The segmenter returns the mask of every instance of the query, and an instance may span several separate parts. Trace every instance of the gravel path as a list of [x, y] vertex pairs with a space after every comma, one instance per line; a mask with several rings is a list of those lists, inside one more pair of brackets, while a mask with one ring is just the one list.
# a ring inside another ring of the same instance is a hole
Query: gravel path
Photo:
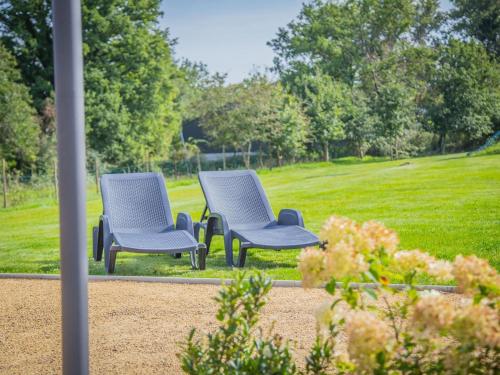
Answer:
[[[181, 373], [180, 362], [176, 355], [180, 351], [178, 343], [183, 342], [193, 327], [206, 332], [214, 330], [217, 325], [214, 317], [217, 307], [213, 299], [220, 287], [208, 285], [189, 285], [108, 281], [106, 282], [89, 282], [90, 362], [91, 374], [125, 374], [129, 373], [168, 374]], [[53, 374], [61, 372], [60, 317], [60, 281], [42, 280], [15, 280], [5, 279], [0, 281], [0, 374]], [[299, 288], [275, 288], [271, 292], [269, 303], [265, 308], [262, 318], [262, 327], [268, 328], [275, 322], [274, 330], [290, 340], [300, 340], [294, 350], [297, 358], [303, 358], [313, 341], [315, 333], [314, 311], [327, 295], [322, 289], [305, 291]]]
[[[115, 281], [91, 281], [89, 286], [90, 363], [91, 374], [181, 374], [180, 362], [177, 355], [181, 350], [180, 344], [184, 342], [193, 327], [203, 333], [214, 331], [218, 325], [215, 316], [217, 305], [213, 299], [220, 287], [213, 285], [196, 285]], [[52, 374], [61, 373], [60, 296], [60, 281], [54, 280], [0, 279], [0, 374]], [[329, 296], [321, 289], [305, 290], [298, 288], [273, 287], [261, 318], [261, 327], [266, 330], [274, 326], [274, 331], [290, 341], [298, 366], [303, 366], [305, 357], [315, 338], [315, 311]], [[457, 302], [461, 299], [460, 295], [448, 294], [449, 298]]]

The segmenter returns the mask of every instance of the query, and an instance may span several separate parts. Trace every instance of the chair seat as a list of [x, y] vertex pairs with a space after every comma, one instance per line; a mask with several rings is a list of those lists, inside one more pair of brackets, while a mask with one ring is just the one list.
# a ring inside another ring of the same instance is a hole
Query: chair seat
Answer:
[[315, 245], [319, 243], [318, 237], [309, 231], [299, 226], [293, 225], [274, 225], [265, 228], [242, 230], [233, 230], [233, 234], [243, 242], [249, 242], [251, 246], [257, 248], [288, 249], [304, 248], [305, 247]]
[[113, 233], [115, 242], [120, 248], [120, 250], [134, 252], [172, 252], [176, 253], [186, 251], [191, 251], [197, 249], [198, 243], [190, 233], [184, 230], [173, 230], [159, 233], [152, 232], [150, 233]]

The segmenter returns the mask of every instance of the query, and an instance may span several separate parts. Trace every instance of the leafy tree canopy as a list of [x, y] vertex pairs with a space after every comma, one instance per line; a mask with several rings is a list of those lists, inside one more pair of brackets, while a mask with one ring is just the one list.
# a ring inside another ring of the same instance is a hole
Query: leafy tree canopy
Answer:
[[38, 149], [37, 150], [39, 130], [28, 89], [21, 81], [21, 75], [16, 65], [15, 59], [0, 42], [0, 152], [0, 159], [6, 159], [13, 166], [19, 168], [26, 167], [35, 161]]

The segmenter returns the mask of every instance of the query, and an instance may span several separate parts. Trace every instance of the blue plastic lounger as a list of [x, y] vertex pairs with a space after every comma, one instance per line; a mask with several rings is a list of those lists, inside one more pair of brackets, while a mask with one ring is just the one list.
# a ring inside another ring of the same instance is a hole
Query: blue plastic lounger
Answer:
[[[182, 252], [189, 252], [192, 268], [204, 269], [206, 249], [204, 245], [195, 240], [192, 220], [188, 213], [178, 213], [176, 224], [174, 224], [163, 177], [156, 173], [131, 173], [129, 174], [106, 174], [101, 177], [101, 189], [104, 211], [99, 220], [99, 227], [94, 227], [94, 259], [100, 262], [104, 249], [105, 265], [107, 273], [114, 273], [117, 252], [122, 251], [144, 253], [170, 253], [179, 258]], [[197, 254], [199, 258], [197, 263]]]
[[[206, 201], [206, 206], [200, 223], [195, 230], [197, 239], [200, 228], [206, 229], [205, 242], [208, 251], [213, 235], [223, 235], [226, 255], [226, 265], [244, 267], [247, 249], [252, 248], [275, 249], [295, 249], [318, 244], [319, 240], [317, 236], [304, 228], [304, 222], [301, 214], [298, 210], [286, 209], [280, 210], [277, 222], [264, 191], [255, 171], [251, 170], [237, 171], [199, 172], [199, 179]], [[239, 240], [240, 250], [237, 264], [233, 264], [233, 242], [235, 238]], [[206, 216], [208, 210], [210, 214]], [[203, 223], [206, 218], [207, 222]]]

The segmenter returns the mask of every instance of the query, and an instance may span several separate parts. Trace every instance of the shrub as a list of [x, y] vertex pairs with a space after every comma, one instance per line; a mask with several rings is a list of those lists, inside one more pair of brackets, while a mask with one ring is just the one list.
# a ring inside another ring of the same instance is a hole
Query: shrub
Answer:
[[234, 282], [221, 290], [216, 300], [219, 304], [219, 309], [216, 317], [220, 324], [219, 329], [214, 333], [201, 340], [195, 338], [196, 331], [192, 330], [181, 358], [183, 370], [189, 374], [293, 374], [297, 371], [287, 344], [278, 334], [267, 336], [257, 325], [260, 311], [266, 302], [266, 297], [271, 288], [271, 280], [259, 274], [255, 276], [250, 276], [248, 280], [244, 280], [244, 273], [239, 273]]
[[[323, 249], [305, 249], [300, 256], [299, 266], [305, 288], [326, 282], [325, 290], [335, 296], [336, 280], [343, 279], [343, 290], [326, 311], [323, 306], [319, 323], [323, 325], [323, 333], [308, 359], [315, 364], [313, 373], [398, 374], [496, 374], [500, 369], [500, 276], [486, 261], [474, 256], [457, 256], [453, 263], [437, 259], [419, 250], [400, 250], [396, 233], [375, 222], [360, 224], [346, 218], [332, 217], [324, 224], [321, 234]], [[456, 280], [459, 289], [465, 296], [461, 304], [454, 303], [439, 292], [418, 292], [413, 280], [418, 273], [425, 273], [441, 280]], [[336, 352], [335, 339], [340, 329], [345, 330], [347, 350], [346, 356], [336, 357], [330, 354]], [[398, 273], [402, 275], [406, 285], [399, 291], [389, 286], [390, 276]], [[354, 288], [352, 281], [359, 279], [379, 284], [378, 289]], [[377, 308], [366, 299], [381, 299], [385, 308]], [[398, 294], [398, 298], [388, 299], [387, 294]], [[318, 347], [327, 354], [318, 356]]]
[[[321, 249], [307, 248], [299, 256], [299, 267], [304, 287], [308, 288], [324, 284], [326, 291], [334, 297], [333, 302], [326, 302], [317, 309], [317, 338], [306, 359], [305, 370], [298, 370], [291, 356], [288, 344], [279, 335], [265, 334], [257, 326], [259, 314], [271, 286], [270, 280], [258, 274], [245, 280], [243, 274], [238, 275], [234, 283], [222, 289], [217, 300], [220, 306], [217, 317], [221, 324], [218, 330], [202, 340], [196, 339], [192, 330], [181, 358], [184, 371], [190, 374], [414, 374], [495, 374], [500, 372], [500, 276], [487, 262], [474, 256], [457, 256], [454, 262], [439, 260], [421, 250], [400, 250], [396, 233], [377, 222], [357, 223], [347, 218], [331, 217], [322, 228], [320, 235], [323, 242]], [[435, 291], [419, 291], [413, 280], [418, 273], [425, 273], [441, 280], [455, 280], [464, 296], [460, 304]], [[401, 290], [390, 287], [390, 277], [395, 275], [403, 278], [405, 285]], [[339, 348], [337, 337], [341, 331], [345, 337], [345, 349]], [[337, 294], [337, 279], [342, 279], [342, 290]], [[372, 283], [359, 285], [352, 282], [360, 280]], [[371, 301], [379, 299], [381, 303], [377, 305]]]

